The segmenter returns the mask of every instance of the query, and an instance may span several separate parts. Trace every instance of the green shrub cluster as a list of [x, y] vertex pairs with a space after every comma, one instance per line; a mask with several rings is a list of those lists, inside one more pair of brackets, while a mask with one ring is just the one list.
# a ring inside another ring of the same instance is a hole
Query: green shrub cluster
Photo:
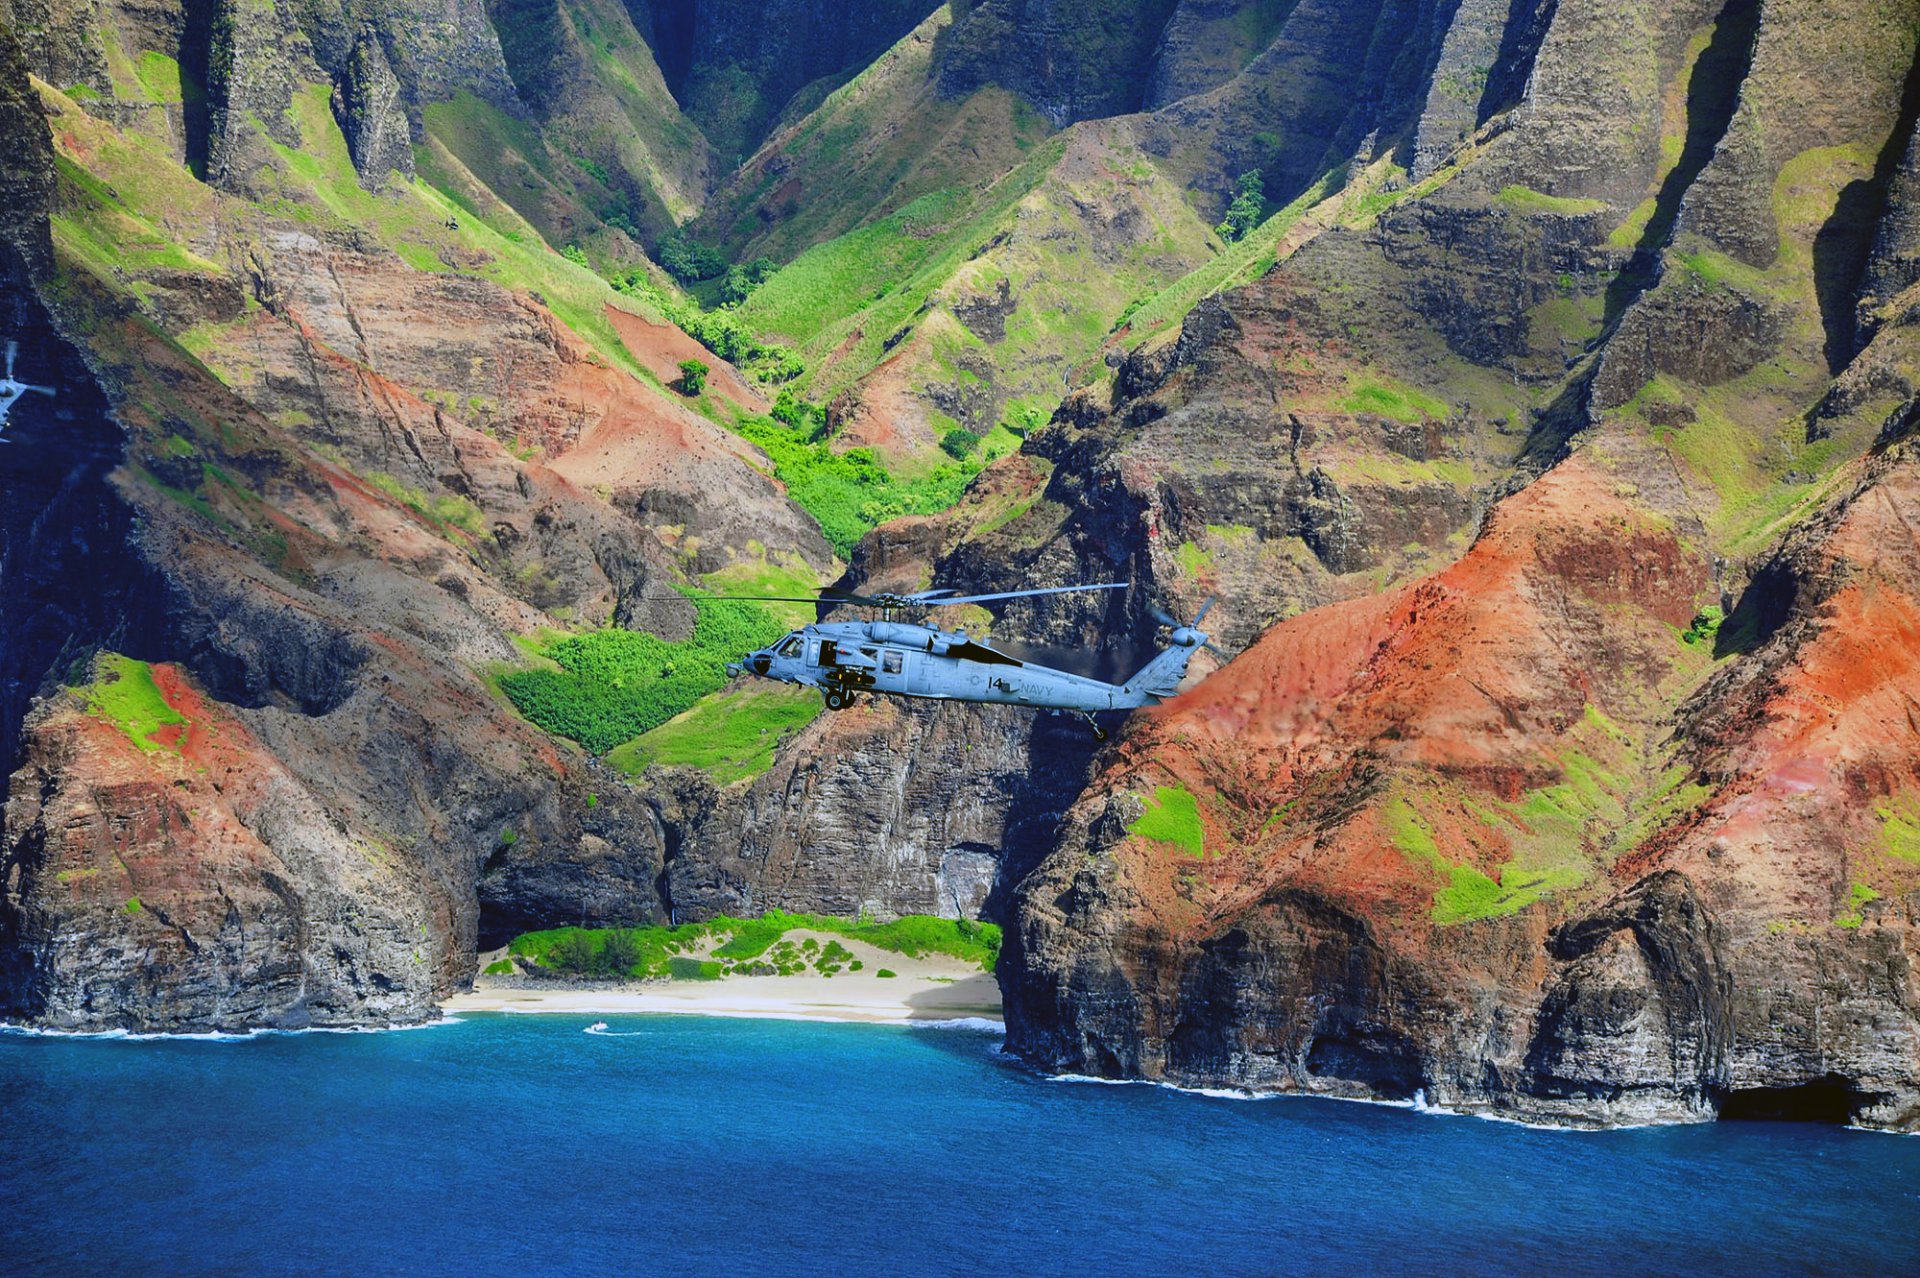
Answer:
[[512, 671], [498, 679], [502, 691], [522, 715], [548, 732], [574, 740], [599, 755], [673, 718], [726, 681], [725, 664], [786, 634], [786, 625], [763, 608], [747, 602], [716, 599], [702, 591], [687, 589], [699, 615], [690, 639], [672, 643], [650, 633], [612, 629], [564, 638], [547, 646], [543, 653], [561, 668]]
[[970, 456], [979, 445], [981, 437], [973, 431], [961, 427], [947, 431], [940, 440], [940, 448], [955, 460], [964, 460]]
[[655, 261], [679, 282], [689, 284], [719, 276], [728, 269], [727, 258], [716, 249], [693, 239], [682, 230], [676, 229], [661, 238], [656, 244], [653, 255]]
[[[689, 963], [708, 964], [702, 976], [681, 979], [708, 979], [727, 974], [797, 974], [810, 966], [826, 974], [860, 968], [849, 949], [832, 938], [823, 946], [811, 936], [796, 944], [785, 936], [795, 930], [823, 932], [910, 957], [943, 953], [992, 971], [1001, 948], [1002, 930], [994, 924], [914, 914], [886, 923], [775, 910], [754, 920], [720, 916], [704, 923], [632, 928], [561, 928], [523, 934], [511, 941], [510, 952], [555, 970], [579, 975], [614, 977], [660, 977], [677, 975]], [[690, 952], [712, 937], [725, 937], [706, 960]], [[893, 976], [889, 969], [878, 969], [876, 976]]]
[[717, 931], [731, 932], [731, 939], [714, 950], [715, 957], [748, 958], [762, 955], [791, 930], [809, 930], [839, 935], [911, 957], [934, 952], [980, 963], [985, 970], [992, 970], [1001, 945], [1001, 930], [997, 925], [962, 919], [948, 919], [924, 915], [910, 915], [885, 923], [773, 910], [751, 921], [717, 917], [710, 926]]
[[925, 476], [908, 480], [890, 475], [869, 449], [857, 448], [839, 454], [822, 441], [767, 417], [745, 417], [736, 422], [735, 430], [766, 451], [791, 498], [812, 515], [838, 553], [847, 557], [862, 535], [879, 524], [902, 515], [939, 513], [953, 506], [981, 467], [974, 461], [944, 462]]
[[697, 396], [703, 392], [710, 368], [704, 361], [697, 359], [681, 360], [678, 365], [681, 375], [679, 382], [682, 392], [689, 396]]
[[1233, 243], [1242, 239], [1261, 223], [1266, 211], [1263, 177], [1258, 170], [1251, 170], [1240, 175], [1237, 181], [1237, 193], [1216, 230], [1223, 240]]
[[744, 265], [729, 266], [726, 272], [721, 292], [721, 299], [725, 304], [732, 305], [745, 301], [752, 291], [774, 274], [779, 267], [772, 259], [764, 256]]
[[1710, 605], [1703, 609], [1693, 618], [1689, 627], [1681, 636], [1684, 643], [1691, 645], [1702, 643], [1713, 644], [1725, 619], [1723, 610], [1718, 605]]
[[827, 413], [823, 407], [801, 399], [783, 387], [771, 409], [773, 419], [796, 433], [807, 442], [815, 442], [825, 437], [828, 429]]
[[761, 341], [733, 310], [725, 308], [707, 312], [695, 304], [680, 301], [658, 290], [642, 271], [636, 271], [612, 281], [615, 290], [641, 298], [704, 347], [738, 368], [767, 382], [784, 383], [799, 377], [806, 370], [803, 362], [789, 347]]

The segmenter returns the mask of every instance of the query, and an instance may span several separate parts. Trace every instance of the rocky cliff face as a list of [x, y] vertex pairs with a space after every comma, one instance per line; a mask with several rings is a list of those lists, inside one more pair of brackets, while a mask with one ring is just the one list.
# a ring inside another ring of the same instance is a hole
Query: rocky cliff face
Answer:
[[[1913, 457], [1899, 447], [1869, 461], [1853, 489], [1795, 539], [1762, 588], [1776, 593], [1827, 575], [1893, 603], [1885, 619], [1800, 597], [1754, 664], [1795, 652], [1795, 678], [1721, 672], [1682, 716], [1683, 742], [1667, 746], [1671, 697], [1707, 660], [1673, 638], [1709, 585], [1709, 567], [1659, 517], [1613, 495], [1619, 472], [1582, 452], [1500, 507], [1472, 550], [1451, 569], [1386, 595], [1314, 611], [1275, 628], [1245, 655], [1136, 733], [1076, 807], [1063, 843], [1019, 889], [1019, 935], [1005, 977], [1015, 1049], [1054, 1068], [1157, 1077], [1184, 1083], [1408, 1097], [1559, 1122], [1674, 1121], [1760, 1100], [1786, 1108], [1832, 1101], [1863, 1122], [1914, 1122], [1910, 923], [1881, 903], [1912, 892], [1912, 867], [1886, 843], [1887, 824], [1910, 800], [1910, 727], [1880, 722], [1878, 706], [1914, 658], [1901, 615], [1912, 596], [1904, 559], [1840, 562], [1913, 482]], [[1822, 711], [1814, 748], [1803, 697], [1846, 668], [1861, 694], [1838, 721]], [[1186, 807], [1191, 836], [1160, 837], [1169, 824], [1142, 817]], [[1856, 662], [1830, 649], [1858, 642], [1881, 650]], [[1841, 992], [1814, 972], [1851, 971]]]
[[[207, 188], [167, 159], [160, 127], [121, 134], [66, 95], [29, 86], [15, 51], [9, 86], [7, 262], [25, 375], [57, 382], [58, 399], [34, 399], [9, 422], [6, 540], [6, 728], [10, 761], [0, 922], [0, 1001], [9, 1015], [65, 1028], [194, 1029], [419, 1020], [469, 972], [482, 918], [651, 920], [667, 916], [661, 830], [650, 804], [598, 766], [514, 717], [481, 674], [517, 654], [511, 637], [558, 613], [685, 631], [692, 610], [668, 585], [692, 562], [767, 534], [831, 562], [820, 536], [753, 464], [753, 450], [599, 354], [532, 295], [479, 277], [479, 267], [511, 280], [511, 249], [437, 222], [416, 196], [385, 196], [379, 233], [438, 238], [440, 272], [417, 271], [366, 230]], [[335, 192], [358, 189], [345, 138], [306, 86], [291, 117]], [[189, 220], [182, 248], [121, 247], [112, 237], [137, 224], [155, 238], [176, 212]], [[76, 174], [83, 154], [107, 179], [55, 178], [49, 123]], [[564, 883], [518, 869], [570, 848]], [[282, 183], [308, 174], [266, 166], [248, 182]], [[586, 315], [610, 327], [602, 287]], [[84, 334], [84, 362], [60, 336]]]
[[[1541, 31], [1524, 95], [1415, 197], [1359, 234], [1323, 233], [1264, 280], [1190, 316], [1178, 343], [1128, 357], [1110, 395], [1089, 397], [1034, 444], [1057, 458], [1046, 515], [1024, 532], [1039, 564], [1070, 555], [1077, 571], [1127, 555], [1188, 596], [1219, 589], [1232, 640], [1249, 599], [1283, 611], [1337, 597], [1353, 567], [1396, 576], [1417, 564], [1419, 489], [1401, 477], [1369, 507], [1384, 455], [1437, 440], [1489, 477], [1435, 508], [1428, 546], [1473, 530], [1483, 504], [1571, 446], [1573, 455], [1491, 509], [1464, 558], [1433, 578], [1300, 615], [1146, 724], [1106, 764], [1068, 819], [1060, 846], [1020, 888], [1007, 976], [1013, 1046], [1049, 1067], [1192, 1083], [1399, 1096], [1567, 1123], [1788, 1113], [1908, 1127], [1915, 1122], [1905, 806], [1913, 780], [1908, 726], [1880, 720], [1880, 698], [1911, 658], [1902, 616], [1914, 593], [1902, 552], [1850, 559], [1868, 526], [1903, 548], [1911, 535], [1880, 524], [1912, 481], [1906, 300], [1877, 302], [1897, 276], [1914, 14], [1866, 5], [1840, 23], [1791, 6], [1626, 10], [1560, 4]], [[1357, 354], [1364, 376], [1394, 375], [1436, 395], [1427, 430], [1362, 434], [1357, 396], [1315, 420], [1316, 381]], [[1249, 482], [1285, 468], [1231, 460], [1261, 434], [1295, 458], [1337, 433], [1361, 454], [1317, 468], [1345, 497], [1315, 521]], [[1277, 579], [1210, 529], [1231, 522], [1313, 553]], [[1722, 597], [1732, 611], [1708, 663], [1676, 634]], [[1507, 371], [1519, 410], [1504, 412], [1474, 368]], [[1838, 656], [1847, 633], [1874, 636], [1875, 655]], [[1198, 448], [1165, 442], [1196, 422], [1216, 431]], [[1855, 359], [1854, 309], [1881, 324]], [[1126, 496], [1095, 504], [1075, 492], [1096, 482]], [[1785, 117], [1810, 81], [1821, 108]], [[1178, 457], [1207, 458], [1182, 491]], [[1238, 482], [1204, 485], [1223, 456]]]

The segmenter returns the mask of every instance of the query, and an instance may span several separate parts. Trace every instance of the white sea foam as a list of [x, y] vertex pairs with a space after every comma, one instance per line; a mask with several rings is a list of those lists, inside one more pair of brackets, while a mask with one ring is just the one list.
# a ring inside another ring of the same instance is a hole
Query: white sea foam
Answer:
[[264, 1027], [241, 1031], [167, 1032], [138, 1032], [120, 1028], [96, 1031], [54, 1029], [0, 1022], [0, 1034], [37, 1038], [80, 1040], [145, 1042], [162, 1041], [225, 1043], [249, 1041], [265, 1037], [316, 1034], [379, 1034], [428, 1029], [459, 1023], [463, 1017], [444, 1015], [437, 1020], [416, 1023], [378, 1026], [315, 1026], [293, 1029]]
[[960, 1017], [946, 1020], [909, 1020], [904, 1023], [914, 1028], [962, 1031], [1004, 1036], [1007, 1031], [1003, 1022], [984, 1017]]
[[[1260, 1102], [1296, 1099], [1310, 1099], [1347, 1102], [1403, 1109], [1416, 1109], [1422, 1103], [1419, 1099], [1403, 1100], [1375, 1097], [1347, 1096], [1298, 1091], [1256, 1091], [1252, 1089], [1184, 1086], [1161, 1080], [1124, 1078], [1111, 1078], [1071, 1073], [1042, 1075], [1046, 1081], [1063, 1083], [1153, 1087], [1186, 1095], [1222, 1100]], [[1010, 1059], [1019, 1059], [1006, 1052]]]

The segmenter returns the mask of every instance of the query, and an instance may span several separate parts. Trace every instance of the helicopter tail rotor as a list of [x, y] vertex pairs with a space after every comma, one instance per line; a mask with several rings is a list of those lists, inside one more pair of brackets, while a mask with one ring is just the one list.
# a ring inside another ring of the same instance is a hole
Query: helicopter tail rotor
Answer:
[[[1147, 610], [1150, 617], [1159, 624], [1174, 632], [1175, 642], [1191, 647], [1196, 646], [1209, 652], [1224, 661], [1230, 659], [1228, 654], [1211, 642], [1209, 637], [1197, 628], [1217, 601], [1218, 596], [1209, 596], [1202, 604], [1190, 621], [1182, 621], [1159, 605], [1149, 605]], [[1182, 636], [1198, 636], [1198, 644], [1193, 643], [1191, 639]]]

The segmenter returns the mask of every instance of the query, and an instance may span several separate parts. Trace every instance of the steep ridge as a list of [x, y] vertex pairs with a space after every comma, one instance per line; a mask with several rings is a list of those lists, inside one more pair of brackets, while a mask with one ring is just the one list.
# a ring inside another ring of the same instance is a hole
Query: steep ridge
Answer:
[[[9, 1015], [67, 1028], [193, 1029], [418, 1020], [471, 971], [484, 893], [498, 911], [628, 921], [664, 918], [661, 835], [645, 801], [604, 768], [520, 720], [486, 684], [487, 669], [520, 657], [515, 639], [568, 618], [686, 632], [694, 611], [671, 584], [734, 558], [769, 533], [827, 568], [831, 552], [746, 443], [652, 385], [604, 314], [614, 295], [583, 269], [458, 218], [421, 183], [369, 195], [323, 95], [304, 85], [292, 99], [302, 145], [247, 176], [251, 197], [197, 183], [149, 112], [124, 131], [27, 72], [16, 52], [9, 79], [9, 263], [29, 371], [58, 372], [60, 398], [21, 413], [5, 522], [10, 609], [6, 658], [9, 762], [0, 998]], [[561, 879], [514, 871], [560, 844], [575, 850]], [[87, 363], [59, 354], [61, 334], [83, 335]]]
[[[1493, 509], [1464, 559], [1417, 585], [1305, 612], [1145, 725], [1109, 760], [1016, 900], [1019, 936], [1006, 976], [1014, 1047], [1053, 1068], [1189, 1082], [1403, 1096], [1560, 1122], [1612, 1122], [1780, 1112], [1909, 1128], [1916, 1119], [1905, 798], [1912, 779], [1911, 723], [1884, 703], [1911, 661], [1905, 526], [1896, 522], [1912, 477], [1910, 296], [1872, 306], [1880, 327], [1856, 359], [1830, 360], [1904, 220], [1897, 175], [1911, 137], [1915, 12], [1902, 6], [1632, 9], [1558, 5], [1518, 107], [1494, 120], [1456, 175], [1380, 218], [1370, 233], [1326, 232], [1264, 279], [1195, 312], [1174, 344], [1131, 356], [1108, 397], [1089, 397], [1031, 443], [1057, 463], [1026, 519], [1027, 573], [1129, 563], [1188, 599], [1218, 589], [1228, 637], [1246, 640], [1249, 602], [1285, 613], [1341, 595], [1345, 552], [1390, 579], [1420, 561], [1397, 549], [1409, 504], [1324, 467], [1346, 499], [1326, 528], [1277, 521], [1251, 482], [1328, 428], [1291, 407], [1314, 393], [1284, 355], [1306, 346], [1314, 374], [1343, 360], [1329, 321], [1377, 325], [1363, 365], [1465, 409], [1468, 438], [1491, 402], [1470, 367], [1508, 371], [1531, 429], [1482, 473], [1526, 475], [1573, 444], [1575, 454]], [[1203, 521], [1279, 530], [1314, 553], [1306, 574], [1220, 568], [1224, 536], [1180, 557], [1160, 550], [1169, 524], [1193, 538]], [[1256, 431], [1279, 437], [1237, 484], [1179, 480], [1170, 458], [1231, 456]], [[1682, 708], [1722, 605], [1717, 674]], [[1172, 432], [1232, 420], [1198, 449]], [[1824, 1006], [1833, 971], [1849, 971], [1840, 1010]], [[1580, 139], [1626, 148], [1598, 165]], [[1809, 590], [1824, 573], [1859, 589]]]
[[[955, 426], [986, 436], [1002, 421], [1021, 432], [1044, 420], [1132, 306], [1204, 268], [1224, 246], [1212, 223], [1247, 179], [1258, 180], [1269, 208], [1316, 201], [1351, 184], [1356, 199], [1382, 184], [1404, 188], [1404, 172], [1373, 161], [1410, 142], [1447, 28], [1447, 16], [1429, 5], [1318, 0], [1296, 6], [1247, 3], [1205, 7], [1008, 5], [938, 10], [878, 62], [770, 142], [721, 189], [694, 227], [744, 258], [763, 253], [795, 260], [738, 308], [753, 329], [797, 348], [808, 363], [796, 389], [834, 405], [848, 445], [876, 445], [896, 463], [913, 464]], [[1154, 67], [1190, 91], [1139, 112]], [[1047, 125], [1071, 125], [1049, 145], [1039, 141]], [[823, 190], [854, 198], [808, 198]]]
[[776, 121], [802, 114], [839, 81], [864, 66], [928, 14], [933, 5], [924, 0], [777, 0], [772, 4], [727, 0], [629, 0], [628, 10], [652, 46], [676, 99], [723, 156], [751, 153]]
[[[1457, 555], [1489, 498], [1551, 453], [1555, 441], [1582, 425], [1589, 347], [1604, 344], [1609, 294], [1632, 259], [1616, 234], [1660, 177], [1663, 148], [1687, 133], [1686, 116], [1673, 108], [1711, 31], [1717, 5], [1560, 7], [1539, 48], [1542, 68], [1613, 58], [1623, 65], [1599, 80], [1636, 89], [1597, 98], [1593, 79], [1540, 71], [1531, 100], [1486, 124], [1487, 137], [1380, 212], [1362, 198], [1260, 281], [1201, 302], [1178, 333], [1114, 351], [1115, 376], [1077, 394], [1029, 448], [1055, 463], [1043, 498], [976, 547], [974, 561], [1006, 561], [1009, 575], [1103, 573], [1119, 562], [1190, 609], [1211, 592], [1223, 597], [1217, 626], [1236, 644], [1299, 608], [1372, 591], [1410, 569]], [[1595, 135], [1632, 139], [1632, 149], [1601, 168], [1553, 168], [1587, 152]]]
[[588, 1], [527, 12], [504, 7], [497, 16], [530, 97], [522, 98], [487, 9], [476, 0], [443, 6], [275, 3], [250, 9], [226, 1], [83, 5], [55, 1], [35, 7], [34, 71], [53, 85], [99, 104], [103, 120], [164, 138], [176, 159], [223, 191], [260, 195], [260, 177], [276, 172], [275, 145], [299, 148], [306, 126], [300, 116], [306, 86], [323, 85], [320, 101], [338, 123], [362, 183], [374, 190], [424, 171], [443, 187], [452, 186], [462, 161], [492, 180], [491, 189], [558, 246], [578, 241], [612, 264], [641, 260], [633, 237], [665, 232], [704, 197], [709, 179], [705, 142], [677, 109], [624, 9]]
[[[1673, 743], [1669, 706], [1708, 661], [1675, 634], [1710, 588], [1710, 565], [1660, 516], [1617, 494], [1620, 473], [1588, 447], [1499, 508], [1469, 554], [1446, 572], [1381, 596], [1316, 610], [1275, 628], [1224, 673], [1150, 718], [1076, 806], [1061, 845], [1020, 888], [1006, 985], [1014, 1049], [1053, 1068], [1224, 1085], [1390, 1096], [1565, 1122], [1684, 1121], [1766, 1094], [1782, 1107], [1837, 1091], [1850, 1119], [1905, 1128], [1916, 1118], [1910, 907], [1883, 908], [1916, 887], [1906, 836], [1914, 741], [1904, 692], [1915, 656], [1911, 535], [1898, 520], [1916, 475], [1910, 447], [1891, 448], [1781, 555], [1775, 577], [1807, 584], [1755, 671], [1724, 670], [1697, 697]], [[1868, 538], [1891, 538], [1894, 557], [1868, 550]], [[1152, 817], [1185, 809], [1186, 828]]]

